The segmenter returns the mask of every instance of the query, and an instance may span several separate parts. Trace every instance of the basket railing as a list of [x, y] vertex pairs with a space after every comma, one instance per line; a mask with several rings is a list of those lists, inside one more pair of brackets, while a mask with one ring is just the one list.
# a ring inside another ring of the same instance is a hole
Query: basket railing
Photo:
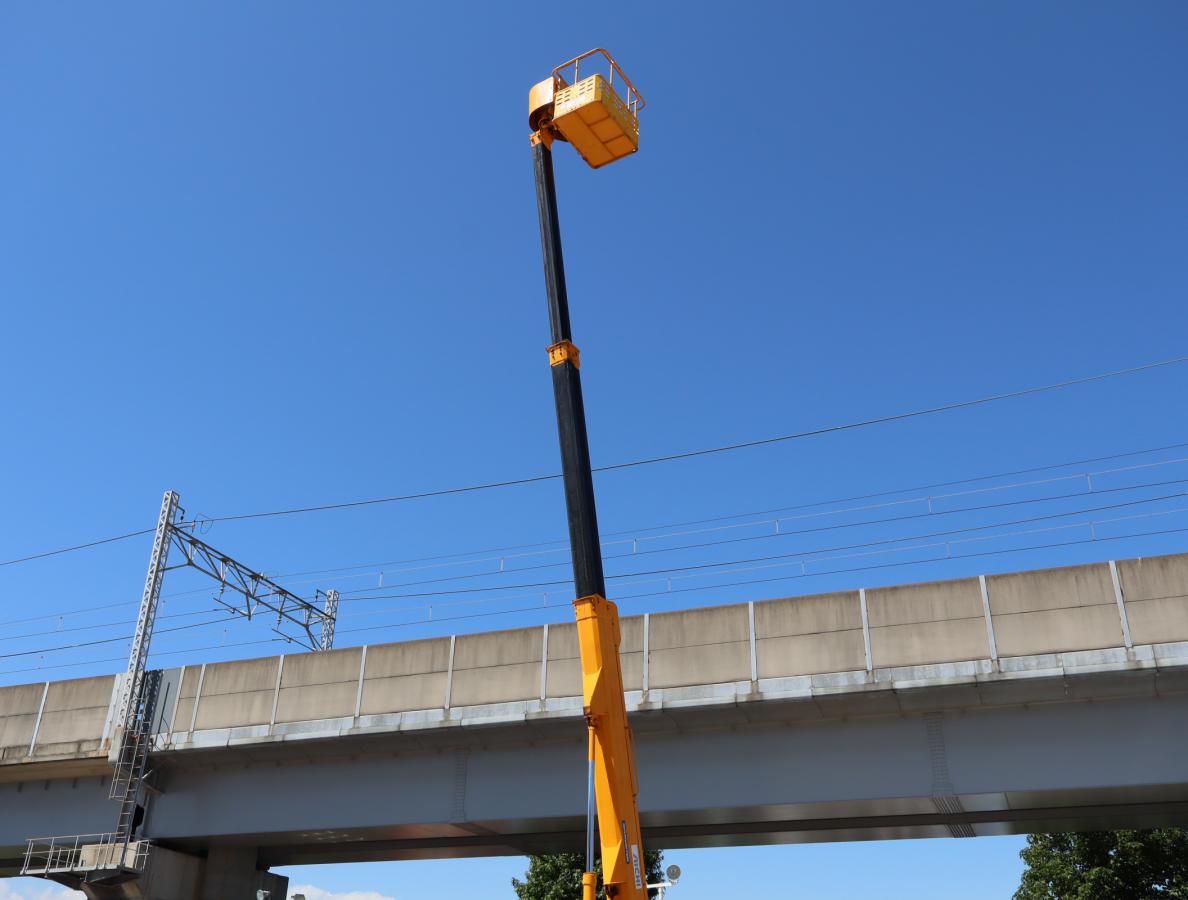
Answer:
[[[594, 56], [602, 56], [608, 64], [607, 83], [614, 89], [616, 73], [626, 90], [626, 95], [623, 99], [631, 113], [635, 115], [646, 106], [646, 101], [608, 51], [601, 47], [595, 48], [556, 67], [552, 73], [556, 89], [577, 83], [581, 78], [582, 62]], [[567, 77], [572, 68], [572, 81]], [[603, 74], [588, 71], [587, 74]]]

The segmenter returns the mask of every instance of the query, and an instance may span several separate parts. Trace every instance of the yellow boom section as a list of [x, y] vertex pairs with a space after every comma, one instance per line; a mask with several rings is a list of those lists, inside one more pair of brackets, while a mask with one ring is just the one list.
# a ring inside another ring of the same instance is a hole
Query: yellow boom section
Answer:
[[[638, 786], [635, 769], [633, 740], [627, 718], [619, 652], [620, 640], [619, 619], [616, 604], [593, 594], [574, 601], [582, 669], [584, 706], [590, 733], [590, 760], [592, 764], [603, 869], [603, 882], [608, 897], [618, 900], [647, 900], [646, 873], [637, 804]], [[588, 899], [593, 899], [591, 878]]]

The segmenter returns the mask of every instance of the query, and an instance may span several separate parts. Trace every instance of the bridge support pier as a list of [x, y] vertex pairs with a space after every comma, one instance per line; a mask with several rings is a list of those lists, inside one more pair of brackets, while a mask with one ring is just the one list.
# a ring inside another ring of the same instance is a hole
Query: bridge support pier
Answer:
[[205, 863], [199, 900], [256, 900], [257, 891], [263, 889], [271, 892], [271, 900], [284, 900], [287, 896], [288, 878], [258, 869], [258, 848], [224, 845], [212, 845], [209, 851]]
[[288, 881], [286, 877], [260, 870], [257, 864], [258, 851], [255, 847], [211, 846], [206, 858], [157, 847], [153, 848], [148, 868], [141, 877], [119, 884], [101, 884], [81, 883], [76, 879], [55, 879], [82, 892], [90, 900], [256, 900], [258, 890], [271, 891], [271, 900], [283, 900], [287, 897]]

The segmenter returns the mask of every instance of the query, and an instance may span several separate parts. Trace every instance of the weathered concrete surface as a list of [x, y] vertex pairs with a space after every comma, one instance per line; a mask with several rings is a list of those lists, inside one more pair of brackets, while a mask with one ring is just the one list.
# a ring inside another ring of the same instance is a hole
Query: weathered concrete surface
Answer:
[[[118, 884], [106, 885], [82, 882], [79, 878], [59, 877], [52, 879], [70, 888], [81, 891], [89, 900], [200, 900], [204, 862], [201, 857], [178, 852], [162, 847], [156, 847], [152, 850], [146, 871], [138, 878]], [[243, 893], [243, 897], [250, 898], [251, 894]]]
[[1101, 564], [1035, 572], [993, 576], [987, 579], [991, 609], [999, 653], [1004, 656], [1019, 656], [1123, 646], [1123, 637], [1118, 609], [1108, 567]]
[[199, 900], [230, 900], [234, 898], [254, 898], [260, 889], [269, 890], [273, 898], [287, 898], [288, 878], [261, 870], [258, 863], [258, 852], [256, 848], [250, 847], [216, 844], [209, 849], [204, 865]]
[[748, 612], [746, 605], [734, 605], [652, 615], [650, 619], [650, 687], [666, 688], [750, 680], [750, 664]]
[[874, 667], [884, 668], [987, 658], [991, 656], [979, 582], [976, 578], [872, 590], [867, 593], [871, 647]]
[[[983, 660], [999, 671], [1019, 670], [1013, 659], [1118, 648], [1125, 650], [1188, 641], [1188, 555], [1122, 561], [1117, 564], [1117, 591], [1109, 563], [1040, 571], [812, 596], [624, 618], [622, 625], [624, 686], [644, 703], [661, 691], [708, 685], [867, 672]], [[301, 724], [349, 719], [353, 726], [382, 726], [382, 716], [433, 719], [432, 712], [546, 700], [563, 705], [580, 693], [580, 669], [574, 625], [553, 626], [206, 665], [171, 671], [175, 691], [162, 706], [164, 742], [173, 748], [208, 744], [202, 736], [256, 737], [302, 730]], [[117, 678], [101, 677], [0, 688], [0, 780], [16, 775], [11, 766], [43, 762], [77, 763], [103, 758], [111, 737], [110, 716]]]
[[[1188, 775], [1171, 749], [1183, 745], [1184, 693], [1188, 691], [1188, 554], [1007, 575], [767, 601], [623, 619], [622, 654], [628, 703], [640, 748], [646, 824], [667, 842], [816, 839], [1034, 827], [1033, 815], [1066, 822], [1146, 821], [1180, 817]], [[569, 826], [580, 832], [582, 776], [580, 676], [574, 626], [570, 624], [191, 667], [164, 673], [173, 694], [161, 705], [155, 763], [165, 786], [145, 826], [150, 837], [198, 852], [223, 839], [270, 847], [353, 841], [352, 856], [509, 852], [568, 841]], [[0, 853], [14, 853], [26, 836], [110, 829], [111, 804], [100, 800], [116, 679], [108, 677], [0, 689]], [[979, 731], [984, 747], [968, 754], [969, 779], [959, 784], [957, 764], [923, 782], [901, 782], [901, 761], [916, 767], [935, 757], [937, 742], [975, 722], [997, 722]], [[746, 800], [764, 780], [750, 762], [778, 745], [787, 789]], [[343, 805], [316, 799], [294, 780], [299, 778], [342, 787]], [[301, 815], [273, 802], [286, 789], [309, 801]], [[997, 780], [973, 777], [1003, 757], [1013, 761]], [[666, 773], [682, 771], [687, 794], [678, 803]], [[774, 818], [808, 824], [774, 826], [766, 839], [757, 823]], [[1055, 755], [1051, 766], [1025, 762], [1023, 751]], [[697, 755], [712, 731], [721, 756]], [[258, 788], [237, 782], [231, 773], [248, 768]], [[218, 797], [227, 802], [252, 814], [229, 818]], [[1136, 733], [1141, 735], [1143, 766], [1134, 767]], [[305, 852], [293, 848], [268, 858], [295, 859]], [[532, 803], [513, 797], [500, 783], [532, 796]], [[341, 772], [331, 767], [345, 756], [357, 760]], [[1093, 766], [1069, 765], [1091, 750]], [[791, 763], [808, 746], [819, 756]], [[768, 744], [773, 729], [792, 743]], [[847, 766], [870, 774], [845, 780]], [[1133, 733], [1117, 724], [1133, 712]]]
[[769, 601], [755, 605], [758, 669], [759, 678], [769, 678], [862, 670], [865, 665], [864, 639], [858, 591]]
[[1121, 561], [1118, 566], [1132, 637], [1136, 644], [1149, 644], [1188, 640], [1188, 554]]
[[210, 847], [205, 857], [156, 846], [151, 849], [145, 871], [138, 877], [121, 883], [108, 885], [86, 882], [77, 877], [57, 876], [52, 879], [59, 883], [82, 892], [89, 900], [254, 900], [259, 889], [271, 891], [271, 897], [282, 900], [287, 896], [288, 878], [268, 872], [260, 867], [258, 850], [253, 847], [216, 844]]
[[[660, 847], [1009, 833], [1063, 827], [1139, 827], [1188, 821], [1188, 778], [1179, 749], [1188, 735], [1188, 694], [1126, 696], [1136, 688], [1122, 679], [1092, 702], [1064, 702], [838, 718], [823, 718], [810, 701], [761, 701], [751, 705], [675, 709], [635, 716], [645, 838]], [[333, 741], [290, 741], [261, 748], [248, 744], [178, 754], [166, 771], [146, 828], [154, 841], [199, 854], [213, 843], [258, 848], [258, 865], [458, 855], [510, 854], [580, 846], [584, 806], [582, 734], [556, 721], [359, 739], [349, 757]]]

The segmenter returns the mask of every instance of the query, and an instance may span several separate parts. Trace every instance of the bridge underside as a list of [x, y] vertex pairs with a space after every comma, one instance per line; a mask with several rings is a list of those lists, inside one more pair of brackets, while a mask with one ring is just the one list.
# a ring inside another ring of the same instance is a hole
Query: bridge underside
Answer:
[[[1034, 703], [1021, 694], [1015, 706], [915, 710], [911, 692], [848, 696], [825, 718], [819, 701], [791, 700], [643, 712], [634, 717], [642, 791], [640, 801], [646, 840], [658, 848], [977, 835], [1188, 824], [1188, 770], [1182, 751], [1188, 739], [1188, 695], [1182, 686], [1149, 673], [1030, 683]], [[581, 847], [584, 827], [584, 743], [580, 723], [567, 719], [423, 732], [226, 746], [165, 754], [145, 834], [166, 847], [203, 855], [215, 846], [255, 847], [261, 866], [513, 854]], [[111, 815], [101, 777], [97, 776], [0, 786], [0, 851], [11, 874], [23, 841], [44, 823], [81, 832], [101, 830]], [[943, 700], [936, 687], [919, 696]]]

